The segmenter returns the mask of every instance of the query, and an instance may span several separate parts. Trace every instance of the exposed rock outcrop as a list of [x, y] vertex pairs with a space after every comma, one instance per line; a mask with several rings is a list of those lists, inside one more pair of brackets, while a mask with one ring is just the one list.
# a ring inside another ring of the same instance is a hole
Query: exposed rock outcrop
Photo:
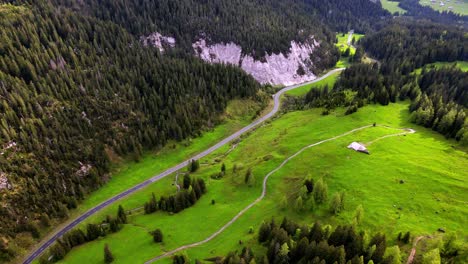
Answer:
[[0, 172], [0, 190], [3, 189], [11, 189], [12, 187], [8, 180], [7, 176], [4, 172]]
[[144, 36], [140, 38], [144, 46], [152, 46], [156, 47], [161, 51], [159, 52], [164, 52], [166, 47], [172, 48], [176, 46], [176, 42], [175, 38], [168, 36], [164, 36], [158, 32], [154, 32], [148, 36]]
[[256, 60], [251, 55], [246, 55], [242, 52], [242, 48], [238, 45], [234, 43], [220, 43], [212, 45], [208, 45], [205, 39], [201, 39], [192, 45], [196, 54], [202, 59], [211, 63], [223, 63], [237, 65], [250, 74], [258, 81], [263, 84], [282, 85], [292, 85], [316, 79], [315, 74], [310, 70], [312, 63], [310, 56], [319, 44], [312, 36], [306, 43], [298, 43], [292, 40], [290, 49], [287, 54], [275, 54], [267, 55], [262, 61]]

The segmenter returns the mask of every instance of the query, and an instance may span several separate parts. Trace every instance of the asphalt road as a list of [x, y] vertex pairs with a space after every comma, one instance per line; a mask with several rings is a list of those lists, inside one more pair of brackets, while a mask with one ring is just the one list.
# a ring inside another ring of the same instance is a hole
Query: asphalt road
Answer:
[[210, 154], [255, 127], [274, 116], [280, 110], [280, 97], [286, 92], [307, 84], [315, 83], [324, 79], [336, 72], [344, 70], [344, 68], [339, 68], [330, 71], [326, 74], [312, 81], [304, 83], [283, 88], [275, 94], [273, 95], [274, 103], [273, 109], [268, 113], [262, 117], [226, 138], [204, 151], [177, 165], [168, 169], [165, 171], [111, 198], [96, 206], [78, 217], [73, 221], [58, 231], [50, 238], [44, 242], [25, 259], [23, 263], [28, 264], [32, 263], [34, 259], [41, 255], [41, 254], [59, 238], [82, 222], [87, 218], [102, 209], [126, 196], [139, 190], [173, 173], [186, 167], [192, 159], [198, 160]]

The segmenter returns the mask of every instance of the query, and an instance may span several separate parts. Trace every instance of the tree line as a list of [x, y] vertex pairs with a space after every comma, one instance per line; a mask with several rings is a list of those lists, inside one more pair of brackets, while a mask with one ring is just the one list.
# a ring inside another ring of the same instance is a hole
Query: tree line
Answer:
[[264, 222], [261, 226], [258, 232], [258, 242], [267, 249], [266, 254], [255, 256], [251, 249], [246, 248], [240, 252], [232, 252], [222, 259], [222, 263], [249, 263], [253, 260], [257, 263], [336, 263], [342, 264], [379, 263], [401, 263], [401, 259], [400, 251], [398, 246], [388, 247], [385, 235], [378, 233], [372, 236], [366, 241], [367, 235], [362, 231], [358, 231], [354, 225], [337, 226], [334, 230], [328, 225], [324, 226], [317, 222], [311, 226], [296, 223], [286, 218], [279, 224], [272, 219], [270, 222]]
[[144, 204], [144, 210], [145, 214], [153, 213], [159, 210], [168, 212], [177, 213], [184, 209], [194, 205], [207, 191], [205, 183], [203, 179], [199, 178], [192, 179], [188, 174], [184, 174], [183, 185], [182, 190], [173, 195], [166, 197], [162, 195], [158, 201], [153, 193], [150, 200]]
[[[86, 226], [86, 231], [84, 231], [79, 227], [68, 232], [56, 241], [50, 248], [50, 249], [39, 258], [39, 262], [42, 264], [58, 262], [64, 258], [67, 253], [71, 251], [75, 247], [95, 240], [100, 237], [104, 237], [112, 233], [118, 232], [122, 227], [122, 225], [127, 223], [127, 215], [123, 207], [120, 204], [115, 217], [108, 215], [105, 220], [100, 223], [95, 224], [89, 222]], [[108, 249], [104, 251], [110, 252]], [[107, 257], [111, 257], [110, 253]]]

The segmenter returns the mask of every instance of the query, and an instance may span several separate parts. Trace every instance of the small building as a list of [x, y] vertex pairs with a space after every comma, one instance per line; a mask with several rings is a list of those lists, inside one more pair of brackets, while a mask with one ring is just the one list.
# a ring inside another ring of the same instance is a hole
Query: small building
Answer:
[[364, 145], [357, 142], [353, 142], [346, 148], [352, 149], [359, 152], [367, 154], [370, 154], [366, 147]]

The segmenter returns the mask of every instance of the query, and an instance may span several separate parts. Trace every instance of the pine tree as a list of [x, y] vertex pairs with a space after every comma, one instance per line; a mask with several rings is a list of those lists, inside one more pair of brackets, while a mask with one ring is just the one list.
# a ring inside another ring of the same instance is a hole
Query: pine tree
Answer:
[[120, 223], [125, 224], [127, 223], [127, 216], [125, 211], [121, 205], [119, 205], [118, 208], [117, 218], [118, 218]]
[[326, 184], [326, 183], [323, 182], [323, 179], [319, 179], [314, 185], [314, 188], [312, 193], [317, 204], [321, 204], [325, 202], [327, 200], [328, 194], [328, 188]]
[[104, 262], [107, 263], [112, 263], [114, 261], [114, 257], [110, 250], [109, 246], [107, 245], [109, 244], [105, 244], [104, 249]]
[[153, 240], [155, 243], [159, 243], [163, 242], [163, 235], [161, 230], [159, 229], [157, 229], [152, 232]]
[[192, 180], [191, 179], [189, 175], [190, 174], [184, 174], [183, 183], [183, 187], [184, 189], [188, 189], [191, 185]]

